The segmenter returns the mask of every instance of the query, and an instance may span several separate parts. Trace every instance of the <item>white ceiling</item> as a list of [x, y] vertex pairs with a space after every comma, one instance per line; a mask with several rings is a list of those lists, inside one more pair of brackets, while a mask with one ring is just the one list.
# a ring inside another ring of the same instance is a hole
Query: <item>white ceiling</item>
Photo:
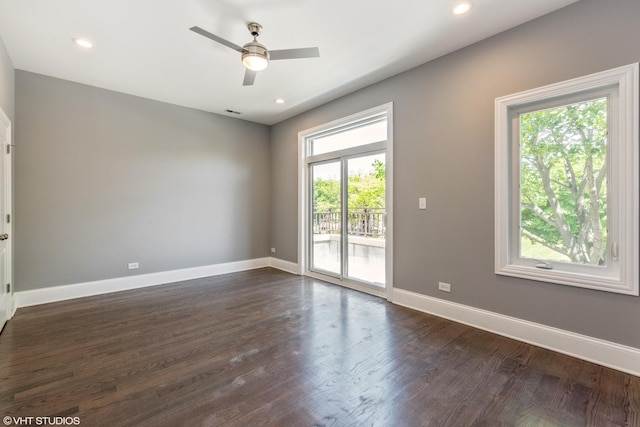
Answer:
[[[226, 115], [226, 108], [243, 113], [231, 116], [266, 124], [273, 124], [328, 101], [573, 3], [578, 0], [474, 0], [474, 8], [466, 15], [456, 16], [451, 13], [455, 0], [0, 0], [0, 35], [16, 68], [161, 101]], [[240, 46], [252, 39], [245, 25], [251, 21], [261, 23], [264, 29], [259, 41], [272, 50], [319, 46], [320, 58], [273, 61], [265, 71], [259, 72], [254, 86], [242, 87], [244, 71], [238, 53], [188, 30], [191, 26], [199, 26]], [[72, 44], [71, 38], [84, 36], [94, 43], [94, 49], [86, 50]], [[285, 99], [285, 104], [275, 104], [276, 97]]]

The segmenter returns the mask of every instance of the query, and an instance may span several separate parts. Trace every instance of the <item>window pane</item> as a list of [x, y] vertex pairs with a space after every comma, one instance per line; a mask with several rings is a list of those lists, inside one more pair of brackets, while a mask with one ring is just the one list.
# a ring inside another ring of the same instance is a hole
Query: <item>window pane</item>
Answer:
[[312, 227], [312, 239], [313, 243], [312, 247], [311, 262], [313, 268], [322, 270], [336, 274], [341, 274], [341, 201], [341, 165], [339, 160], [333, 162], [314, 165], [310, 166], [313, 186]]
[[346, 183], [348, 196], [347, 217], [347, 273], [348, 277], [372, 283], [383, 288], [385, 281], [386, 211], [385, 207], [386, 161], [386, 153], [370, 155], [348, 159], [347, 164], [348, 179]]
[[607, 130], [608, 99], [603, 97], [520, 115], [520, 257], [593, 265], [606, 265], [607, 222]]
[[387, 122], [386, 118], [384, 120], [368, 124], [325, 136], [318, 137], [311, 140], [311, 155], [317, 155], [325, 153], [359, 146], [387, 140]]

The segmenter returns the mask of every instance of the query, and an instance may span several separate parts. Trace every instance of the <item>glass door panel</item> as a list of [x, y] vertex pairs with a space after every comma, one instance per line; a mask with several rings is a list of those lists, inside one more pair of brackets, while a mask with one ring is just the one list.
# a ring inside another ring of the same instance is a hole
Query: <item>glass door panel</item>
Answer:
[[342, 241], [341, 232], [342, 228], [341, 209], [342, 186], [341, 181], [341, 162], [337, 160], [329, 162], [311, 165], [312, 192], [311, 245], [311, 268], [334, 274], [338, 276], [342, 276]]
[[358, 157], [354, 157], [346, 159], [347, 191], [347, 211], [346, 220], [347, 236], [345, 252], [346, 256], [345, 276], [358, 281], [367, 282], [381, 287], [385, 287], [386, 206], [385, 177], [386, 153], [379, 153]]

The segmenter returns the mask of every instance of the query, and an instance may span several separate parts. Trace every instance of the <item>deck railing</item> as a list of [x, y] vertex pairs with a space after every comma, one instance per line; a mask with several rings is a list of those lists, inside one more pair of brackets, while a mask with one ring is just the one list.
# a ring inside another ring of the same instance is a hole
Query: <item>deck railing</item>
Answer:
[[[386, 231], [386, 214], [385, 209], [381, 209], [359, 208], [361, 209], [350, 210], [347, 214], [348, 234], [352, 235], [379, 238], [384, 238]], [[313, 211], [313, 228], [314, 234], [339, 234], [341, 230], [341, 211], [328, 210], [326, 211]]]

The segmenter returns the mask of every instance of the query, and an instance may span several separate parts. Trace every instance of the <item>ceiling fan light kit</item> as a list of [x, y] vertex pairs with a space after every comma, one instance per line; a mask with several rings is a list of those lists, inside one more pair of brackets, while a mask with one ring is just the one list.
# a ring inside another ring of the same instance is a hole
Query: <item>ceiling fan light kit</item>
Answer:
[[262, 25], [252, 22], [246, 26], [254, 39], [250, 42], [241, 47], [229, 41], [196, 26], [190, 28], [190, 30], [241, 53], [241, 59], [243, 64], [246, 68], [243, 84], [245, 86], [253, 85], [257, 72], [266, 69], [270, 60], [277, 60], [319, 57], [319, 51], [317, 47], [307, 48], [276, 50], [271, 52], [263, 45], [256, 40], [262, 30]]
[[267, 68], [269, 61], [269, 54], [265, 46], [255, 41], [243, 45], [242, 60], [243, 65], [248, 69], [254, 71], [261, 71]]

